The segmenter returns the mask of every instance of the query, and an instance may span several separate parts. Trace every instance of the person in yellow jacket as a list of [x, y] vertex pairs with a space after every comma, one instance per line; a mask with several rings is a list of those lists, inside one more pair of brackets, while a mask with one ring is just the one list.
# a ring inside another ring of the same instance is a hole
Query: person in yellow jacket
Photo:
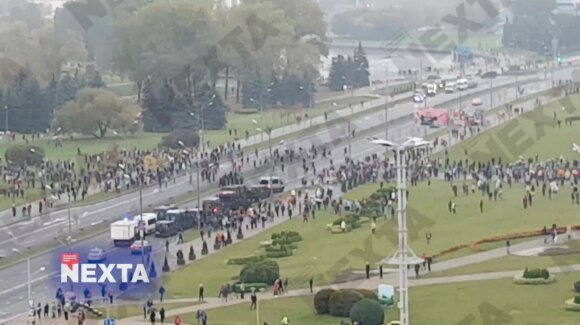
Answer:
[[283, 325], [287, 325], [291, 324], [289, 322], [289, 320], [287, 316], [284, 316], [281, 323]]

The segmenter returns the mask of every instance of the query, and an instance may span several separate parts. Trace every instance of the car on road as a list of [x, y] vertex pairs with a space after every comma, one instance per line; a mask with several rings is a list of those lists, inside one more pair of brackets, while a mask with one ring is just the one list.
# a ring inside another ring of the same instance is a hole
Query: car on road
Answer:
[[421, 103], [423, 102], [425, 97], [425, 93], [423, 91], [419, 90], [416, 90], [413, 96], [413, 102], [416, 103]]
[[495, 71], [490, 71], [483, 73], [481, 76], [482, 79], [495, 79], [498, 75], [499, 74]]
[[455, 91], [456, 85], [454, 82], [447, 82], [445, 86], [445, 93], [453, 93]]
[[284, 192], [284, 187], [285, 189], [284, 183], [280, 177], [274, 176], [269, 176], [265, 177], [261, 177], [258, 184], [262, 186], [264, 186], [271, 190], [274, 193], [280, 193]]
[[483, 105], [483, 101], [479, 98], [474, 98], [472, 101], [472, 106], [479, 106]]
[[478, 85], [476, 81], [470, 80], [468, 84], [468, 87], [472, 89], [473, 88], [477, 88]]
[[89, 250], [89, 251], [87, 255], [87, 259], [89, 263], [101, 263], [105, 261], [106, 257], [105, 250], [99, 247], [94, 247]]
[[152, 252], [152, 243], [151, 245], [148, 241], [144, 241], [136, 240], [130, 247], [130, 251], [132, 255], [135, 255], [148, 254]]

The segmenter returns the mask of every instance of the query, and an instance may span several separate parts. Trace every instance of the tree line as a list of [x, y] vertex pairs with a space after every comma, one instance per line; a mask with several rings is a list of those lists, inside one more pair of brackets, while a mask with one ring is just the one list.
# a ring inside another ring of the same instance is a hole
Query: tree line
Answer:
[[[166, 132], [176, 129], [220, 129], [225, 127], [228, 108], [224, 100], [232, 97], [246, 109], [266, 109], [298, 105], [309, 107], [313, 103], [320, 56], [328, 53], [326, 42], [326, 27], [319, 7], [310, 0], [285, 1], [281, 0], [248, 0], [238, 7], [222, 8], [210, 0], [184, 0], [166, 1], [126, 0], [116, 5], [104, 18], [92, 17], [89, 24], [78, 16], [80, 3], [72, 1], [57, 10], [53, 19], [45, 19], [46, 12], [40, 5], [15, 2], [11, 8], [0, 8], [10, 18], [0, 22], [0, 48], [7, 49], [4, 61], [0, 61], [0, 108], [7, 107], [9, 130], [20, 132], [39, 132], [51, 127], [66, 132], [81, 132], [99, 137], [106, 135], [108, 130], [134, 132], [137, 126], [147, 131]], [[121, 99], [107, 89], [102, 77], [103, 72], [122, 76], [136, 85], [136, 99]], [[4, 128], [5, 116], [0, 115], [0, 129]], [[76, 119], [84, 119], [83, 123], [70, 123]], [[235, 42], [227, 39], [235, 34]], [[237, 44], [245, 46], [243, 52]]]

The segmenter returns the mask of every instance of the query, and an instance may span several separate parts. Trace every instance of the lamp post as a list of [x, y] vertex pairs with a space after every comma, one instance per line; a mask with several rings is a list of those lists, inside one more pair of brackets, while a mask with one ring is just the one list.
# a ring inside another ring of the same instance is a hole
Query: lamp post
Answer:
[[385, 120], [385, 139], [388, 139], [388, 115], [389, 95], [390, 97], [389, 90], [389, 81], [388, 76], [389, 76], [388, 72], [389, 72], [388, 66], [388, 62], [391, 58], [392, 57], [388, 54], [385, 58], [385, 108], [384, 106], [385, 114], [384, 112]]
[[[34, 302], [32, 298], [32, 277], [37, 274], [46, 270], [46, 266], [42, 266], [37, 270], [33, 273], [32, 271], [31, 273], [31, 258], [27, 257], [26, 261], [27, 269], [27, 297], [30, 309], [34, 309]], [[16, 253], [21, 253], [19, 249], [13, 247], [12, 251]]]
[[5, 131], [6, 135], [8, 135], [9, 129], [9, 123], [8, 116], [9, 108], [6, 104], [4, 107], [5, 113]]
[[[145, 227], [145, 223], [143, 213], [143, 195], [142, 193], [143, 187], [139, 179], [139, 213], [140, 217], [139, 226], [141, 246], [141, 252], [142, 264], [145, 264], [144, 247]], [[122, 175], [125, 180], [130, 182], [131, 176], [125, 173]], [[117, 166], [124, 172], [124, 165], [120, 164]]]
[[408, 285], [408, 266], [411, 265], [421, 263], [422, 259], [418, 258], [408, 245], [407, 213], [406, 176], [407, 171], [406, 167], [406, 154], [409, 150], [428, 147], [430, 142], [421, 138], [412, 137], [401, 143], [396, 143], [384, 139], [374, 138], [368, 138], [368, 140], [375, 144], [391, 150], [395, 153], [397, 173], [397, 199], [398, 221], [398, 247], [393, 257], [385, 260], [386, 264], [392, 264], [399, 265], [399, 304], [400, 317], [399, 321], [401, 325], [409, 325], [409, 308]]
[[[198, 229], [201, 229], [201, 203], [200, 182], [200, 154], [197, 150], [195, 153], [196, 161], [196, 190], [198, 214], [197, 222], [198, 224]], [[178, 143], [183, 149], [184, 147], [184, 153], [189, 154], [189, 151], [187, 150], [185, 145], [183, 141], [179, 140]], [[190, 163], [190, 173], [191, 171], [192, 166]]]
[[[275, 166], [273, 156], [271, 137], [271, 134], [273, 129], [271, 127], [267, 126], [263, 128], [258, 126], [257, 128], [256, 126], [256, 131], [260, 132], [262, 134], [266, 133], [267, 137], [268, 137], [269, 157], [269, 163], [271, 164], [270, 173], [270, 194], [271, 196], [273, 192], [272, 181], [273, 173]], [[258, 125], [256, 120], [251, 121], [256, 125]]]

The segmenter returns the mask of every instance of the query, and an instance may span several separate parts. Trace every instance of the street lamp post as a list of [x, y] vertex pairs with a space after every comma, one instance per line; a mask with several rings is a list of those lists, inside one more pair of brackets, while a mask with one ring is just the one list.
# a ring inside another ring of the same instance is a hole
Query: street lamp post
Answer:
[[394, 264], [399, 265], [399, 304], [400, 317], [399, 321], [401, 325], [409, 325], [409, 308], [408, 285], [408, 266], [421, 263], [422, 259], [418, 258], [408, 245], [407, 213], [406, 209], [407, 205], [406, 182], [406, 151], [419, 148], [427, 148], [430, 144], [430, 142], [421, 138], [410, 138], [402, 143], [395, 143], [384, 139], [374, 138], [368, 138], [373, 143], [394, 151], [396, 160], [397, 176], [397, 198], [398, 220], [398, 247], [393, 257], [385, 260], [386, 264]]
[[[31, 271], [31, 258], [27, 256], [26, 261], [27, 273], [27, 298], [30, 310], [34, 309], [34, 302], [32, 298], [32, 277], [37, 274], [46, 270], [46, 267], [42, 266], [37, 270], [33, 273]], [[19, 249], [13, 247], [12, 251], [16, 253], [21, 253]]]
[[[256, 127], [256, 131], [260, 132], [262, 134], [266, 133], [267, 137], [268, 137], [269, 157], [269, 163], [271, 164], [270, 173], [270, 195], [272, 195], [273, 191], [272, 183], [272, 179], [275, 166], [273, 156], [272, 145], [271, 138], [272, 128], [268, 126], [264, 128], [260, 127]], [[256, 125], [257, 125], [257, 121], [253, 120], [252, 122]]]
[[385, 58], [385, 104], [384, 108], [385, 112], [384, 114], [385, 118], [385, 139], [388, 139], [388, 117], [389, 93], [389, 80], [388, 76], [389, 76], [388, 62], [391, 58], [392, 57], [388, 54]]
[[[196, 161], [196, 190], [198, 214], [197, 223], [198, 229], [201, 229], [201, 204], [200, 181], [200, 161], [199, 142], [198, 145], [198, 149], [195, 153]], [[183, 141], [179, 140], [178, 143], [184, 150], [186, 152], [189, 154]], [[190, 163], [190, 172], [193, 167]]]
[[8, 135], [9, 129], [9, 119], [8, 121], [9, 116], [8, 115], [9, 109], [7, 105], [4, 106], [5, 114], [5, 131], [6, 135]]

